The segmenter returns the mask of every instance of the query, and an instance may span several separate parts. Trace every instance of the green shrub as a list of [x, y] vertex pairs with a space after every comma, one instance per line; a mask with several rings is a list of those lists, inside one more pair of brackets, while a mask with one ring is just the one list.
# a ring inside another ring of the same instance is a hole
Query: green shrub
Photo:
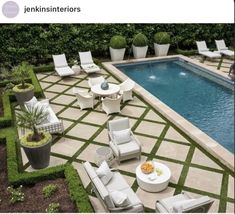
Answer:
[[166, 32], [159, 32], [155, 34], [154, 37], [154, 42], [158, 44], [169, 44], [170, 42], [170, 35]]
[[68, 165], [65, 169], [65, 175], [66, 183], [67, 183], [71, 199], [74, 201], [77, 208], [79, 212], [84, 213], [93, 213], [94, 211], [89, 199], [88, 195], [85, 189], [84, 188], [80, 178], [78, 175], [77, 171], [74, 169], [72, 165]]
[[44, 198], [48, 198], [52, 196], [58, 189], [58, 186], [53, 184], [50, 184], [48, 185], [42, 188], [44, 189], [42, 190]]
[[110, 41], [110, 47], [111, 47], [115, 49], [119, 49], [126, 48], [126, 39], [122, 36], [113, 36]]
[[191, 56], [196, 54], [197, 52], [197, 50], [184, 50], [177, 48], [176, 51], [176, 53], [187, 56]]
[[15, 92], [24, 92], [29, 91], [34, 89], [34, 86], [32, 84], [26, 83], [25, 83], [23, 88], [21, 84], [19, 84], [14, 86], [12, 90]]
[[6, 93], [1, 96], [3, 97], [0, 97], [0, 99], [2, 99], [3, 106], [4, 112], [4, 113], [3, 117], [0, 117], [0, 127], [7, 127], [11, 125], [12, 123], [12, 115], [10, 102], [9, 97], [7, 93]]
[[146, 36], [144, 34], [140, 33], [136, 35], [133, 40], [133, 45], [137, 47], [143, 47], [148, 45], [148, 40]]
[[58, 203], [50, 203], [47, 209], [46, 210], [47, 213], [58, 213], [60, 208], [60, 204]]
[[24, 193], [22, 191], [22, 186], [21, 184], [18, 188], [14, 188], [11, 186], [8, 187], [7, 190], [10, 194], [10, 202], [11, 204], [15, 204], [15, 203], [24, 201], [25, 197]]

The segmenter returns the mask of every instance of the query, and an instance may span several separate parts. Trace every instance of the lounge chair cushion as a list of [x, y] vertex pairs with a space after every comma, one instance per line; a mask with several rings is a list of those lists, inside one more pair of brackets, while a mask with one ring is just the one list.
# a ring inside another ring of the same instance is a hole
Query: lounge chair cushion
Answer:
[[140, 149], [139, 145], [134, 141], [133, 140], [131, 141], [130, 142], [118, 145], [118, 147], [120, 151], [121, 156], [125, 156], [135, 153], [137, 153]]
[[130, 127], [129, 129], [125, 129], [120, 131], [115, 131], [111, 132], [113, 133], [113, 135], [115, 141], [118, 145], [121, 144], [126, 143], [131, 141], [131, 134]]
[[185, 205], [189, 205], [190, 204], [194, 201], [196, 200], [194, 199], [187, 199], [189, 200], [184, 200], [175, 202], [172, 204], [173, 210], [174, 211], [178, 213], [182, 213], [182, 212], [184, 209]]
[[64, 67], [56, 67], [55, 69], [57, 73], [61, 76], [66, 76], [73, 75], [76, 73], [68, 66]]
[[111, 199], [112, 197], [113, 203], [114, 203], [116, 207], [122, 207], [127, 206], [131, 203], [130, 202], [126, 194], [120, 191], [114, 191], [110, 193]]
[[104, 185], [107, 185], [112, 178], [113, 177], [113, 173], [110, 169], [106, 161], [103, 161], [99, 168], [96, 171], [96, 172], [98, 176], [101, 180]]

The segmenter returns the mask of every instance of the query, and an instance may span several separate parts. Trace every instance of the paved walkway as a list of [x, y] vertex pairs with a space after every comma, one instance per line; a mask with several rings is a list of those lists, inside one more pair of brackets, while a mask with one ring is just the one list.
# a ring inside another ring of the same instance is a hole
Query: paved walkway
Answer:
[[[108, 146], [108, 138], [106, 126], [108, 120], [129, 116], [133, 132], [142, 144], [143, 150], [141, 161], [135, 159], [121, 163], [120, 166], [114, 163], [113, 167], [118, 168], [143, 203], [147, 211], [154, 212], [155, 205], [155, 201], [179, 193], [183, 190], [196, 197], [203, 195], [211, 196], [215, 201], [209, 212], [234, 212], [234, 178], [230, 171], [214, 160], [212, 156], [208, 156], [205, 152], [198, 148], [196, 144], [183, 133], [178, 130], [147, 103], [135, 95], [133, 101], [123, 104], [121, 108], [121, 113], [108, 117], [97, 103], [94, 110], [80, 110], [77, 105], [76, 99], [72, 92], [72, 87], [88, 88], [87, 75], [83, 74], [76, 76], [62, 79], [54, 73], [39, 73], [37, 76], [44, 91], [45, 96], [49, 99], [52, 107], [60, 119], [64, 120], [65, 134], [63, 137], [59, 136], [54, 137], [52, 149], [50, 166], [61, 164], [68, 162], [72, 163], [77, 170], [82, 180], [85, 187], [89, 190], [90, 186], [89, 181], [83, 168], [81, 162], [88, 161], [94, 163], [94, 158], [96, 149], [102, 146]], [[171, 169], [172, 177], [168, 188], [160, 193], [148, 193], [139, 188], [136, 181], [135, 172], [135, 167], [145, 160], [156, 160], [167, 165]], [[103, 208], [96, 197], [90, 196], [93, 205], [97, 212], [104, 212]], [[24, 152], [22, 150], [23, 169], [27, 171], [32, 171]], [[101, 73], [109, 82], [118, 83], [115, 78], [105, 71]]]

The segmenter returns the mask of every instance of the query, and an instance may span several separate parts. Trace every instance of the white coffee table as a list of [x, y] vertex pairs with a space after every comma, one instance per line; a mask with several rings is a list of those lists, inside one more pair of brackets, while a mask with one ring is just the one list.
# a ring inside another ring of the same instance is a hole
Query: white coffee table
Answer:
[[[136, 168], [136, 172], [137, 182], [140, 188], [146, 191], [151, 192], [159, 192], [167, 188], [171, 176], [171, 172], [169, 168], [164, 164], [154, 161], [153, 162], [154, 166], [154, 170], [152, 173], [148, 174], [144, 174], [141, 170], [141, 164]], [[156, 170], [156, 169], [160, 169], [162, 172], [163, 173], [159, 176], [157, 175]], [[154, 172], [156, 176], [156, 179], [152, 180], [149, 179], [150, 175], [151, 177]]]
[[113, 95], [117, 94], [120, 90], [120, 86], [115, 84], [109, 83], [108, 82], [109, 88], [107, 90], [103, 90], [101, 87], [101, 84], [98, 84], [91, 87], [91, 89], [92, 93], [93, 93], [99, 96], [104, 97]]

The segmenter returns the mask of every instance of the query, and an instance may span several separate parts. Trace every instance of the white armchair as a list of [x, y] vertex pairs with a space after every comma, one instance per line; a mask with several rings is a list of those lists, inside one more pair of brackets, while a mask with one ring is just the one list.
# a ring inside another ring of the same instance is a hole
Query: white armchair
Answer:
[[90, 88], [95, 85], [103, 83], [104, 81], [105, 80], [103, 76], [98, 76], [100, 77], [89, 78], [88, 80], [88, 84]]
[[58, 119], [56, 115], [50, 106], [49, 101], [50, 100], [46, 99], [41, 101], [39, 101], [35, 98], [37, 97], [33, 97], [32, 99], [24, 103], [24, 105], [27, 111], [30, 107], [35, 107], [33, 106], [39, 105], [45, 108], [48, 112], [48, 116], [46, 120], [41, 124], [37, 125], [36, 127], [38, 131], [45, 131], [51, 133], [51, 134], [56, 133], [63, 133], [64, 131], [63, 121]]
[[93, 108], [94, 106], [94, 98], [93, 94], [90, 93], [86, 90], [84, 90], [77, 88], [74, 87], [73, 90], [73, 92], [77, 98], [78, 105], [79, 105], [81, 110], [89, 108]]
[[129, 118], [120, 118], [122, 119], [113, 120], [109, 121], [108, 124], [109, 144], [118, 162], [119, 165], [121, 161], [130, 159], [134, 158], [138, 157], [137, 158], [141, 159], [141, 152], [142, 150], [141, 145], [137, 138], [134, 135], [130, 128], [129, 122]]
[[123, 98], [123, 102], [125, 102], [133, 99], [132, 95], [132, 91], [135, 85], [135, 82], [128, 78], [128, 79], [123, 82], [119, 85], [120, 87], [120, 94], [122, 94]]
[[106, 113], [108, 115], [114, 113], [119, 113], [121, 112], [120, 105], [122, 97], [123, 96], [119, 96], [116, 98], [110, 98], [108, 97], [102, 98], [102, 108]]
[[182, 194], [175, 195], [168, 198], [163, 199], [156, 202], [156, 212], [159, 213], [207, 213], [209, 210], [214, 201], [215, 200], [213, 200], [207, 196], [203, 196], [199, 198], [193, 198], [188, 194], [185, 192], [180, 193]]

